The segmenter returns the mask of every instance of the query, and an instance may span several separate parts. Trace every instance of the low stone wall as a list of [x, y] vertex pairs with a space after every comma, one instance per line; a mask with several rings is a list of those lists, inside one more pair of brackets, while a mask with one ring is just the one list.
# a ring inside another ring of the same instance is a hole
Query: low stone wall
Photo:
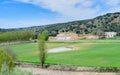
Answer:
[[[55, 70], [66, 71], [70, 71], [83, 72], [120, 72], [120, 68], [109, 68], [105, 67], [107, 68], [103, 67], [84, 67], [74, 66], [60, 65], [44, 65], [44, 68], [50, 70]], [[19, 66], [24, 67], [28, 67], [41, 68], [40, 65], [33, 64], [27, 63], [23, 63], [17, 62], [16, 65]]]

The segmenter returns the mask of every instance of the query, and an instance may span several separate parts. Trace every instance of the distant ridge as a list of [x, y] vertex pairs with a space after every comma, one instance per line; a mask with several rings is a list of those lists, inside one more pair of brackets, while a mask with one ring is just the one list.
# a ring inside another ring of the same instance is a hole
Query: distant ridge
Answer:
[[48, 25], [40, 26], [36, 26], [23, 28], [9, 29], [0, 29], [0, 31], [5, 31], [20, 30], [32, 30], [36, 31], [36, 33], [43, 31], [45, 29], [49, 30], [49, 35], [54, 36], [59, 33], [62, 32], [76, 32], [78, 34], [96, 34], [100, 32], [104, 32], [113, 31], [118, 33], [118, 36], [120, 36], [120, 12], [117, 12], [113, 13], [108, 13], [104, 15], [96, 17], [96, 18], [85, 20], [75, 21], [63, 23], [52, 24]]

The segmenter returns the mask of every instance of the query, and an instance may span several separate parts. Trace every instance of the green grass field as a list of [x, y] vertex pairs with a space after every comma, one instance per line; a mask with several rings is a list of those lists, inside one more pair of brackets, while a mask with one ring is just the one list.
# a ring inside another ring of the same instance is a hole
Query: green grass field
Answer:
[[[48, 49], [49, 49], [57, 47], [68, 46], [75, 47], [75, 50], [71, 51], [55, 53], [48, 53], [46, 61], [46, 64], [57, 64], [68, 65], [83, 66], [87, 66], [104, 67], [120, 67], [120, 43], [114, 43], [116, 42], [112, 43], [87, 43], [71, 42], [47, 42], [47, 45]], [[31, 43], [29, 44], [23, 44], [7, 46], [1, 47], [4, 48], [9, 48], [13, 49], [14, 52], [18, 55], [17, 60], [20, 61], [34, 63], [38, 64], [40, 63], [39, 58], [37, 47], [37, 43]]]

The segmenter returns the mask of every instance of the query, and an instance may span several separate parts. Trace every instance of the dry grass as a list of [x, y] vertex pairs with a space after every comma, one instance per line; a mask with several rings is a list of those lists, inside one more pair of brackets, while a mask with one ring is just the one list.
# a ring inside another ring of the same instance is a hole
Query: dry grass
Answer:
[[67, 47], [71, 47], [75, 49], [76, 50], [83, 50], [87, 48], [93, 44], [95, 43], [79, 43], [75, 44], [72, 44]]

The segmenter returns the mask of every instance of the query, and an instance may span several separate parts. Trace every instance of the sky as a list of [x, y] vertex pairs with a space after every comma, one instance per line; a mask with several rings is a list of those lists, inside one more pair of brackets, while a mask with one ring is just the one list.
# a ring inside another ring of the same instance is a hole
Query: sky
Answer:
[[0, 28], [18, 28], [25, 27], [36, 26], [50, 24], [66, 22], [71, 21], [79, 20], [90, 19], [98, 16], [101, 15], [108, 13], [120, 12], [120, 0], [0, 0]]

